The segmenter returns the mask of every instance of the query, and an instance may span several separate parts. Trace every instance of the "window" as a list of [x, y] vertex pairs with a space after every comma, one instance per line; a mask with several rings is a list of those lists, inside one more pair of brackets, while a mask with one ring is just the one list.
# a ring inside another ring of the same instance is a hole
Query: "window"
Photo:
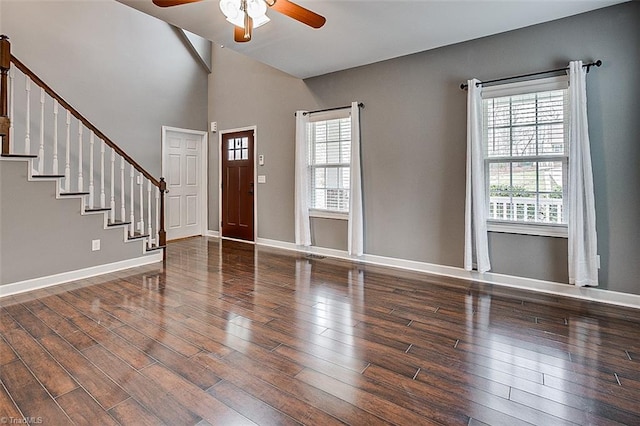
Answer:
[[566, 211], [565, 206], [567, 183], [568, 155], [568, 112], [567, 91], [568, 81], [566, 77], [554, 77], [540, 80], [496, 86], [483, 89], [483, 132], [485, 151], [485, 172], [488, 197], [489, 230], [559, 236], [566, 236]]
[[228, 161], [243, 160], [249, 160], [249, 141], [248, 137], [239, 137], [237, 138], [230, 138], [228, 141], [227, 154], [228, 152]]
[[307, 139], [309, 143], [309, 161], [310, 207], [314, 216], [337, 217], [346, 217], [349, 211], [351, 139], [351, 119], [347, 111], [340, 114], [347, 117], [323, 119], [315, 121], [313, 117], [307, 127]]

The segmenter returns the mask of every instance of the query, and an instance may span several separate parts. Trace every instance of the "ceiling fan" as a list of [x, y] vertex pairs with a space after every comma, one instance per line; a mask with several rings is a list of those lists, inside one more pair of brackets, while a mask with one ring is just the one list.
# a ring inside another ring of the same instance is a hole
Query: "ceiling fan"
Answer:
[[[326, 20], [324, 17], [311, 11], [288, 0], [220, 0], [220, 7], [229, 22], [234, 25], [234, 40], [239, 43], [251, 41], [252, 30], [266, 23], [270, 20], [266, 15], [267, 8], [275, 10], [313, 28], [320, 28], [325, 24]], [[201, 1], [203, 0], [151, 0], [155, 5], [161, 7], [170, 7]]]

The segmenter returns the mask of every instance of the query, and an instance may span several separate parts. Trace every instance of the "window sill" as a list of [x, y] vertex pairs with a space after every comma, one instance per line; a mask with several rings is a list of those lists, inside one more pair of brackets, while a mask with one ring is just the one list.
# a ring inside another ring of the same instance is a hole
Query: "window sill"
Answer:
[[555, 224], [533, 223], [509, 222], [505, 221], [487, 220], [487, 227], [488, 231], [493, 232], [508, 233], [528, 235], [564, 238], [568, 238], [568, 230], [566, 224]]
[[340, 212], [321, 210], [309, 210], [309, 216], [316, 218], [332, 219], [341, 220], [348, 220], [349, 214], [345, 212]]

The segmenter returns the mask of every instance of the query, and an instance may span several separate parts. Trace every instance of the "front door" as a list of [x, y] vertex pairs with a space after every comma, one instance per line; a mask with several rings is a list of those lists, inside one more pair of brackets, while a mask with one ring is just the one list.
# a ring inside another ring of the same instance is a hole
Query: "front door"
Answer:
[[189, 237], [197, 235], [201, 235], [202, 229], [201, 211], [203, 202], [200, 198], [201, 190], [201, 176], [202, 136], [193, 132], [176, 130], [166, 130], [165, 139], [165, 153], [164, 164], [168, 192], [166, 195], [166, 215], [167, 240]]
[[222, 226], [221, 233], [223, 237], [254, 241], [254, 130], [243, 131], [223, 134], [222, 139]]

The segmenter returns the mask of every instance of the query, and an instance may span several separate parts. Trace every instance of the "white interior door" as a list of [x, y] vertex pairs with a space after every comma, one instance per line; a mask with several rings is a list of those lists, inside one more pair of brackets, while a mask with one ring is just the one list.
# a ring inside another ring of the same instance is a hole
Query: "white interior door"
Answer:
[[182, 238], [203, 234], [203, 216], [202, 212], [205, 207], [203, 185], [203, 168], [204, 150], [206, 146], [206, 133], [177, 129], [163, 128], [163, 145], [164, 149], [163, 162], [163, 172], [167, 185], [168, 192], [166, 196], [166, 222], [167, 240]]

